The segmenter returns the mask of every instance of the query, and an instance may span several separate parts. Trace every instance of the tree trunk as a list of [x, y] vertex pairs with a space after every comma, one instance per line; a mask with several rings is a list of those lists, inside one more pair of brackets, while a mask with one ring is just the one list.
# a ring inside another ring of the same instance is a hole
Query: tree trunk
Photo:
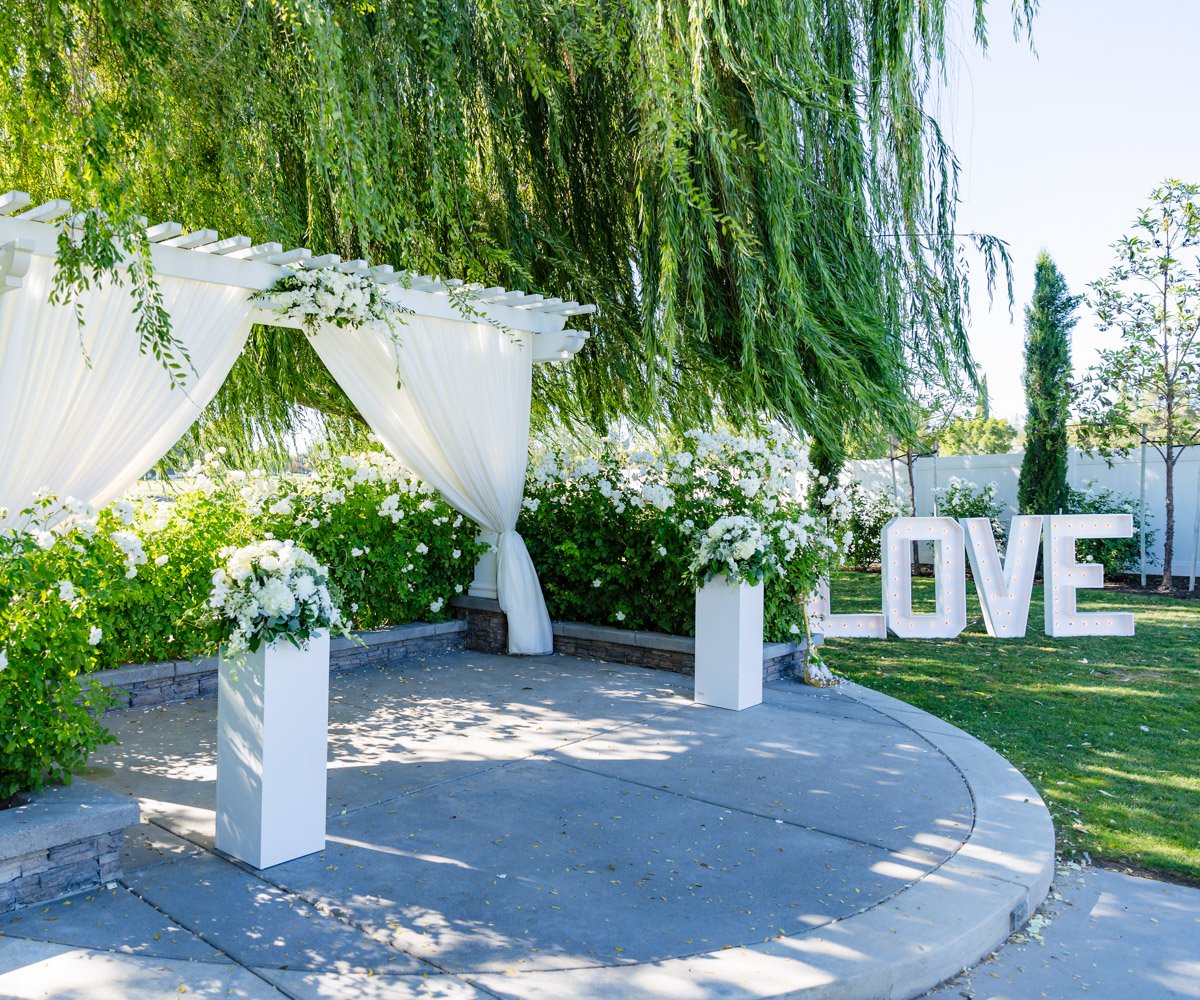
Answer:
[[1159, 590], [1163, 592], [1170, 592], [1172, 588], [1172, 568], [1174, 533], [1174, 448], [1169, 442], [1166, 447], [1165, 478], [1165, 522], [1163, 572]]

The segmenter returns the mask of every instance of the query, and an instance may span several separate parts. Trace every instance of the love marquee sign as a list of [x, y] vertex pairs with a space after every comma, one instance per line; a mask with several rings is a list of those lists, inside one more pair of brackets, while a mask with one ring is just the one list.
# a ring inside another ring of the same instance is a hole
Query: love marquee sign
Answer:
[[[1076, 562], [1075, 541], [1082, 538], [1128, 538], [1134, 533], [1130, 514], [1091, 514], [1081, 515], [1014, 516], [1004, 560], [1000, 559], [990, 521], [986, 518], [900, 517], [887, 522], [881, 533], [883, 614], [831, 614], [828, 583], [820, 585], [809, 606], [809, 613], [826, 637], [885, 638], [889, 630], [898, 637], [954, 638], [966, 627], [966, 558], [969, 562], [988, 634], [1000, 638], [1017, 638], [1025, 636], [1039, 548], [1044, 537], [1045, 631], [1048, 636], [1133, 636], [1134, 622], [1132, 613], [1084, 613], [1077, 610], [1076, 591], [1082, 588], [1103, 588], [1103, 565]], [[913, 613], [910, 543], [933, 542], [936, 609], [933, 613]]]

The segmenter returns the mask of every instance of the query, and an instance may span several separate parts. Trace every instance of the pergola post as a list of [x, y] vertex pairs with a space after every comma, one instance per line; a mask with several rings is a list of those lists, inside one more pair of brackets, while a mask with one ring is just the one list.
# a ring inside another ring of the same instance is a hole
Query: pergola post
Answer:
[[498, 564], [496, 547], [499, 537], [498, 533], [489, 531], [481, 531], [476, 540], [489, 547], [480, 557], [475, 568], [475, 575], [468, 589], [468, 596], [497, 600], [498, 596], [497, 582]]

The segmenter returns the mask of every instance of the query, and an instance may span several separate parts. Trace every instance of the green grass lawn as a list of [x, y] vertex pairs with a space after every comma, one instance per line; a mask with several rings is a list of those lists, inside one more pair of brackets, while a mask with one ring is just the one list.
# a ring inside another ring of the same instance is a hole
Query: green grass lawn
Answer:
[[[836, 673], [925, 709], [971, 733], [1010, 759], [1040, 791], [1054, 815], [1060, 853], [1078, 855], [1085, 851], [1094, 859], [1200, 884], [1200, 603], [1107, 591], [1079, 592], [1079, 609], [1134, 612], [1136, 636], [1051, 639], [1042, 630], [1042, 589], [1035, 587], [1026, 639], [1001, 641], [986, 634], [973, 584], [969, 583], [968, 629], [955, 640], [828, 640], [825, 658]], [[880, 576], [850, 572], [837, 575], [831, 587], [833, 612], [880, 611]], [[932, 580], [914, 581], [914, 611], [932, 610]]]

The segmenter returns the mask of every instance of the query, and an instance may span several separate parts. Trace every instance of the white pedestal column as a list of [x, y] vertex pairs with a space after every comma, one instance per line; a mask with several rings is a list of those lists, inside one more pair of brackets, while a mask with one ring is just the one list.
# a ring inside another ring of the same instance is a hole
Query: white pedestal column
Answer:
[[240, 659], [229, 660], [223, 652], [219, 664], [216, 847], [260, 870], [325, 849], [329, 658], [329, 632], [322, 631], [312, 637], [304, 650], [280, 640]]
[[763, 610], [764, 588], [762, 584], [731, 583], [723, 577], [717, 577], [698, 589], [696, 595], [695, 699], [696, 703], [738, 711], [762, 703], [763, 642]]
[[469, 596], [496, 600], [498, 596], [497, 584], [498, 562], [496, 547], [499, 537], [497, 532], [481, 531], [477, 537], [478, 541], [490, 547], [481, 555], [476, 565], [474, 578], [468, 588]]

